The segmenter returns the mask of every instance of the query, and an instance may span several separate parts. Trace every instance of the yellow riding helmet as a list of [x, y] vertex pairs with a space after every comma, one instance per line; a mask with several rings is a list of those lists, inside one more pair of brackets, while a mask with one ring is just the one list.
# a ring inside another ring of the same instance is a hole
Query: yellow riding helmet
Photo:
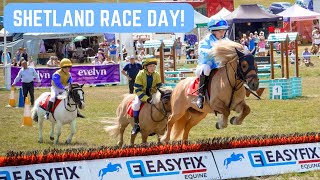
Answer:
[[155, 58], [147, 58], [142, 61], [142, 66], [147, 66], [151, 64], [153, 64], [157, 65], [158, 60]]
[[61, 60], [60, 64], [60, 68], [67, 67], [72, 67], [72, 63], [69, 59], [65, 58]]

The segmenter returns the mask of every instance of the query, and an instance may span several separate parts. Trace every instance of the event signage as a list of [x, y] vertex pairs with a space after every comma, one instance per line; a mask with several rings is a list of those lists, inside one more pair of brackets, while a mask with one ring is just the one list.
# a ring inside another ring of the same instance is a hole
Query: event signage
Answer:
[[141, 180], [146, 179], [146, 180], [153, 179], [179, 180], [192, 179], [220, 179], [211, 153], [209, 151], [205, 152], [190, 153], [172, 154], [158, 155], [148, 156], [143, 156], [120, 158], [95, 160], [87, 161], [91, 174], [91, 179], [137, 179]]
[[311, 143], [309, 144], [303, 144], [287, 145], [275, 146], [257, 147], [237, 149], [220, 150], [212, 151], [213, 154], [217, 163], [217, 167], [222, 179], [256, 176], [261, 176], [297, 172], [303, 172], [316, 170], [320, 170], [320, 143]]
[[[86, 66], [73, 66], [71, 70], [71, 73], [73, 81], [74, 82], [81, 84], [118, 84], [120, 81], [120, 77], [119, 64], [113, 64], [112, 65], [108, 65]], [[51, 86], [51, 82], [52, 76], [55, 71], [59, 69], [60, 68], [35, 68], [36, 72], [39, 74], [41, 81], [41, 87], [49, 87]], [[18, 73], [20, 69], [20, 67], [11, 67], [11, 82], [12, 84], [14, 80]], [[16, 86], [22, 86], [21, 81], [16, 84]]]
[[185, 3], [135, 3], [76, 3], [11, 3], [5, 6], [4, 12], [5, 16], [4, 23], [6, 30], [12, 33], [15, 32], [23, 33], [30, 32], [36, 33], [53, 32], [91, 33], [115, 32], [123, 32], [127, 33], [134, 32], [147, 32], [151, 33], [160, 32], [179, 32], [184, 33], [189, 32], [193, 29], [194, 23], [194, 11], [192, 5]]
[[47, 179], [54, 180], [67, 179], [71, 180], [84, 179], [90, 179], [90, 173], [84, 161], [74, 161], [72, 162], [55, 163], [35, 164], [32, 165], [18, 166], [0, 167], [0, 179], [10, 180], [27, 179]]

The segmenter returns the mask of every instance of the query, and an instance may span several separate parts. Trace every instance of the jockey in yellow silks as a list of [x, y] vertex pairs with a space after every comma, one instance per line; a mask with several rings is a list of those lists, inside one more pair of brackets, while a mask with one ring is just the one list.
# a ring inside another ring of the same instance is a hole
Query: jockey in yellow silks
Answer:
[[135, 123], [133, 128], [131, 134], [136, 134], [140, 132], [139, 119], [139, 113], [141, 102], [147, 102], [151, 104], [152, 102], [152, 94], [157, 92], [157, 88], [161, 87], [162, 84], [160, 74], [156, 71], [157, 59], [153, 58], [147, 58], [142, 61], [142, 63], [143, 69], [139, 71], [139, 72], [136, 77], [136, 79], [134, 85], [134, 92], [136, 96], [132, 105], [134, 119], [134, 123]]
[[[55, 72], [52, 76], [51, 85], [51, 96], [48, 103], [46, 110], [45, 119], [49, 119], [50, 108], [51, 110], [52, 108], [53, 104], [57, 96], [58, 95], [69, 89], [69, 85], [74, 81], [72, 81], [72, 77], [70, 73], [70, 70], [72, 66], [72, 63], [69, 59], [65, 58], [61, 60], [60, 65], [60, 69]], [[78, 112], [80, 111], [77, 111], [78, 118], [79, 117], [80, 117], [84, 118], [85, 117]]]
[[199, 46], [198, 52], [199, 54], [198, 61], [198, 65], [196, 70], [196, 74], [199, 78], [200, 79], [199, 88], [199, 93], [198, 98], [196, 102], [197, 107], [201, 109], [203, 108], [204, 96], [205, 96], [206, 84], [209, 78], [208, 78], [212, 69], [214, 69], [218, 68], [219, 63], [215, 61], [214, 57], [209, 56], [209, 52], [211, 51], [214, 46], [215, 42], [216, 42], [222, 39], [225, 39], [226, 30], [229, 28], [228, 24], [226, 20], [219, 16], [214, 16], [209, 19], [208, 26], [208, 30], [211, 32], [204, 39], [200, 41]]

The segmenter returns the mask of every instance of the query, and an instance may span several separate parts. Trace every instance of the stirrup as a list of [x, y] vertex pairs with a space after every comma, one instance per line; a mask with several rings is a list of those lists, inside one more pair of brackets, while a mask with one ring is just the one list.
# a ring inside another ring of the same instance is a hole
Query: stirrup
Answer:
[[44, 116], [45, 119], [48, 120], [49, 120], [49, 112], [46, 112]]
[[134, 124], [134, 126], [131, 132], [132, 135], [136, 135], [139, 131], [140, 133], [140, 128], [139, 124]]
[[204, 97], [203, 96], [199, 96], [196, 102], [196, 104], [199, 109], [203, 109]]

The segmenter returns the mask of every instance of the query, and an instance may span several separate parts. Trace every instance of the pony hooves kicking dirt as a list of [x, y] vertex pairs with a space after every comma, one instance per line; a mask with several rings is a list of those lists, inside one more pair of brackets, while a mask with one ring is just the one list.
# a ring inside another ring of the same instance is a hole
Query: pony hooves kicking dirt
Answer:
[[[77, 108], [84, 109], [85, 105], [84, 100], [84, 93], [82, 89], [83, 85], [75, 84], [71, 84], [69, 91], [68, 89], [68, 94], [65, 99], [63, 99], [55, 104], [54, 108], [55, 108], [53, 112], [49, 115], [49, 120], [45, 120], [44, 116], [46, 112], [46, 101], [48, 101], [50, 97], [50, 92], [46, 92], [41, 94], [39, 98], [35, 102], [35, 104], [31, 111], [33, 120], [38, 122], [39, 130], [39, 138], [38, 142], [41, 143], [43, 142], [42, 131], [43, 126], [43, 122], [46, 121], [50, 122], [52, 126], [50, 136], [50, 140], [54, 141], [54, 144], [58, 144], [60, 135], [61, 135], [61, 131], [62, 125], [67, 124], [71, 124], [71, 132], [67, 140], [66, 139], [66, 144], [71, 144], [72, 138], [76, 131], [76, 126]], [[56, 129], [56, 136], [54, 139], [54, 129]]]
[[[160, 142], [159, 136], [164, 134], [166, 128], [167, 122], [168, 117], [171, 112], [171, 106], [170, 101], [172, 90], [170, 89], [163, 90], [158, 89], [158, 92], [152, 95], [154, 100], [152, 104], [145, 103], [140, 111], [139, 117], [140, 121], [139, 122], [141, 135], [142, 139], [142, 143], [146, 143], [148, 136], [158, 135], [158, 141]], [[120, 104], [117, 109], [116, 115], [117, 115], [116, 121], [112, 123], [114, 125], [109, 126], [105, 126], [104, 130], [114, 137], [119, 137], [118, 146], [122, 146], [124, 142], [123, 137], [124, 132], [126, 128], [129, 124], [134, 125], [133, 117], [128, 114], [128, 107], [135, 98], [135, 94], [127, 94], [124, 98]], [[130, 141], [130, 145], [134, 145], [135, 139], [137, 134], [131, 134]]]
[[243, 46], [241, 44], [227, 40], [220, 40], [211, 51], [210, 53], [216, 60], [220, 61], [220, 67], [211, 71], [211, 73], [207, 82], [208, 86], [206, 90], [207, 93], [203, 109], [199, 109], [194, 102], [196, 95], [194, 93], [197, 88], [196, 84], [197, 78], [193, 77], [188, 78], [181, 81], [177, 84], [172, 93], [171, 101], [172, 113], [167, 124], [167, 130], [164, 136], [161, 137], [161, 142], [166, 143], [171, 140], [178, 140], [182, 138], [183, 141], [188, 140], [188, 136], [191, 128], [198, 124], [201, 120], [205, 118], [208, 113], [212, 113], [221, 114], [221, 118], [215, 125], [217, 129], [222, 129], [227, 127], [228, 123], [228, 118], [232, 110], [238, 112], [239, 116], [230, 118], [231, 125], [240, 125], [248, 114], [250, 113], [250, 109], [245, 100], [246, 90], [243, 84], [247, 84], [250, 89], [254, 91], [258, 89], [259, 81], [257, 74], [257, 65], [252, 54], [248, 53], [245, 55]]

